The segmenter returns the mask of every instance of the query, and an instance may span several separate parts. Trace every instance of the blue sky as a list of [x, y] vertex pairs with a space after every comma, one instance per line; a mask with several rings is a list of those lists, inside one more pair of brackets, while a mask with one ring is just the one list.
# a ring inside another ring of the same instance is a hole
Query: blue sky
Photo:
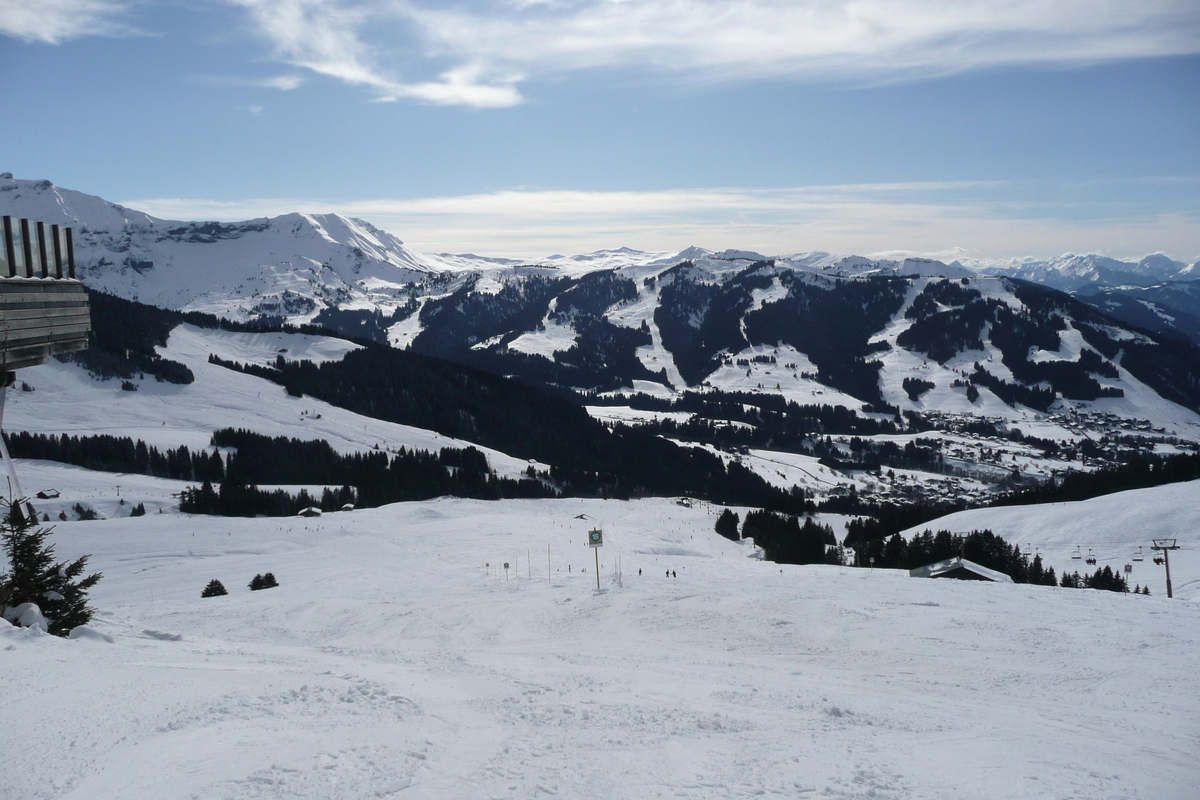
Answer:
[[24, 178], [41, 178], [173, 219], [239, 219], [294, 211], [335, 212], [366, 218], [421, 250], [531, 256], [623, 246], [669, 250], [695, 245], [769, 252], [912, 253], [971, 258], [1047, 257], [1070, 251], [1130, 257], [1160, 250], [1187, 262], [1200, 257], [1200, 8], [1191, 0], [956, 0], [464, 0], [227, 0], [0, 0], [0, 99], [9, 116], [0, 133], [0, 169]]

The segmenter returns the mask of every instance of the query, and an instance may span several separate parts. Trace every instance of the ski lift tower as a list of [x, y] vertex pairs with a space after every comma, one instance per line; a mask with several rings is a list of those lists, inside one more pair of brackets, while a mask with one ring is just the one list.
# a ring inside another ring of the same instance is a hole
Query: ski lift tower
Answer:
[[1173, 598], [1171, 581], [1169, 569], [1169, 551], [1180, 549], [1177, 543], [1177, 539], [1153, 539], [1152, 549], [1156, 551], [1162, 551], [1166, 573], [1167, 598]]
[[[0, 432], [3, 426], [4, 403], [8, 387], [15, 383], [15, 370], [47, 363], [52, 355], [87, 349], [91, 326], [88, 291], [76, 276], [72, 228], [3, 215], [0, 242]], [[4, 440], [0, 434], [0, 452], [12, 483], [13, 503], [25, 516], [32, 516], [32, 509], [23, 494]]]

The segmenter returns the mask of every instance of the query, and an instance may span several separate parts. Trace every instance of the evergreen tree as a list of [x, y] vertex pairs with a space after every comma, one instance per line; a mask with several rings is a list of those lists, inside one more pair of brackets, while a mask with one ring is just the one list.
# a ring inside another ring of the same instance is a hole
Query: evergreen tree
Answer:
[[739, 523], [739, 518], [737, 514], [726, 507], [719, 517], [715, 525], [716, 532], [728, 539], [736, 541], [739, 539], [738, 529]]
[[8, 560], [8, 572], [0, 576], [0, 612], [7, 613], [10, 609], [27, 602], [36, 604], [49, 622], [49, 633], [64, 637], [74, 628], [89, 622], [94, 610], [87, 605], [87, 593], [102, 577], [101, 572], [83, 576], [89, 556], [85, 555], [71, 562], [54, 562], [54, 545], [46, 541], [52, 529], [33, 527], [35, 522], [9, 510], [0, 524], [0, 540]]
[[204, 598], [228, 595], [228, 592], [219, 580], [215, 578], [210, 581], [202, 592], [201, 597]]
[[263, 574], [256, 574], [249, 584], [249, 588], [253, 591], [256, 591], [268, 588], [273, 588], [279, 585], [273, 573], [269, 572]]

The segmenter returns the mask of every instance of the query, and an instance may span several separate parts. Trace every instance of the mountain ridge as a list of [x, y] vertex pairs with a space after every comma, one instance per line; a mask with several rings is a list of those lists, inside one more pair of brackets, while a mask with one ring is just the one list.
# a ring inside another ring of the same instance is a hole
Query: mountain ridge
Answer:
[[[26, 216], [37, 212], [80, 223], [77, 248], [80, 276], [92, 288], [161, 307], [277, 323], [312, 323], [552, 388], [593, 392], [642, 391], [661, 396], [697, 389], [773, 393], [802, 405], [838, 404], [865, 414], [937, 411], [1018, 420], [1075, 409], [1153, 421], [1153, 426], [1190, 429], [1200, 423], [1200, 350], [1147, 329], [1017, 276], [986, 276], [964, 265], [914, 257], [880, 259], [815, 252], [768, 258], [757, 252], [690, 247], [677, 253], [644, 252], [625, 247], [527, 264], [470, 255], [424, 255], [367, 223], [332, 215], [292, 214], [237, 223], [166, 221], [42, 181], [20, 181], [0, 174], [0, 212]], [[1053, 262], [1078, 278], [1139, 275], [1140, 284], [1186, 268], [1180, 262], [1154, 255], [1132, 265], [1098, 256], [1069, 256]], [[1050, 262], [1014, 266], [1034, 276]]]

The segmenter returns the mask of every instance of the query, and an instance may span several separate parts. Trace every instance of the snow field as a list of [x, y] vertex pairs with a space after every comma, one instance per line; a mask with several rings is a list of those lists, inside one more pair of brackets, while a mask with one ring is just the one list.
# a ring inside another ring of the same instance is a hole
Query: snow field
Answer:
[[[963, 533], [978, 529], [989, 529], [1012, 544], [1027, 545], [1041, 554], [1045, 566], [1053, 566], [1060, 576], [1063, 571], [1088, 573], [1107, 566], [1123, 574], [1126, 563], [1133, 567], [1126, 576], [1131, 584], [1149, 585], [1152, 594], [1166, 598], [1165, 567], [1153, 564], [1152, 539], [1175, 538], [1181, 549], [1169, 554], [1174, 597], [1195, 601], [1200, 600], [1200, 480], [1104, 495], [1086, 501], [973, 509], [955, 513], [902, 532], [906, 538], [927, 529], [935, 532], [942, 529]], [[1097, 565], [1087, 565], [1085, 561], [1090, 552], [1097, 560]], [[1140, 547], [1144, 561], [1132, 560]], [[1081, 559], [1072, 558], [1079, 551]]]
[[127, 436], [162, 449], [185, 445], [193, 450], [208, 448], [212, 432], [225, 427], [246, 428], [262, 435], [326, 441], [339, 453], [365, 452], [374, 448], [397, 450], [401, 447], [428, 451], [475, 446], [486, 455], [494, 471], [501, 476], [519, 477], [530, 463], [490, 449], [421, 429], [364, 417], [309, 397], [291, 397], [279, 384], [207, 363], [210, 352], [227, 360], [264, 365], [273, 363], [279, 354], [290, 360], [330, 361], [340, 359], [358, 346], [340, 339], [296, 334], [248, 334], [198, 328], [185, 324], [174, 329], [160, 355], [185, 364], [195, 374], [195, 382], [184, 386], [154, 381], [153, 377], [137, 381], [138, 392], [122, 391], [119, 380], [94, 381], [77, 365], [56, 362], [20, 371], [20, 379], [35, 388], [35, 392], [9, 391], [4, 416], [5, 430], [54, 434]]
[[[444, 499], [301, 519], [233, 519], [168, 515], [58, 525], [54, 537], [60, 559], [88, 552], [105, 577], [93, 592], [96, 630], [115, 641], [68, 641], [0, 630], [0, 660], [22, 689], [7, 695], [2, 733], [4, 796], [27, 798], [587, 798], [775, 796], [809, 798], [1191, 798], [1200, 777], [1196, 658], [1200, 636], [1200, 608], [1193, 603], [1089, 591], [912, 579], [897, 571], [781, 566], [747, 557], [754, 549], [712, 533], [717, 508], [684, 508], [670, 501], [477, 501]], [[603, 524], [601, 593], [595, 589], [594, 554], [583, 544], [587, 529]], [[230, 596], [200, 600], [199, 591], [214, 576], [224, 581]], [[251, 594], [250, 577], [273, 571], [280, 587]], [[516, 564], [509, 576], [483, 565]]]

